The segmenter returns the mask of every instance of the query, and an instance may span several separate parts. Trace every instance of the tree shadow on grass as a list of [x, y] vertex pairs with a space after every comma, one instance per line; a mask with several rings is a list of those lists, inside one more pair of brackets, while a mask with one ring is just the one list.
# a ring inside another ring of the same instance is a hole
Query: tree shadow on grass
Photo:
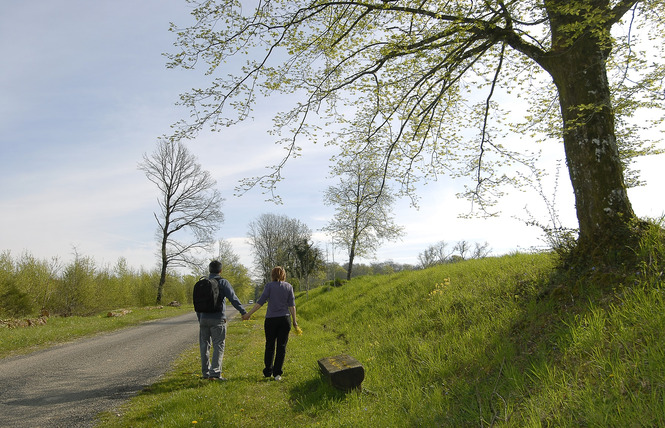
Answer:
[[318, 413], [329, 409], [345, 399], [348, 394], [335, 388], [322, 376], [318, 376], [296, 384], [290, 388], [289, 392], [293, 410], [297, 412], [308, 413]]
[[[619, 302], [623, 284], [606, 281], [595, 281], [586, 279], [575, 281], [566, 276], [561, 279], [558, 271], [554, 270], [548, 275], [533, 281], [517, 281], [513, 289], [506, 293], [506, 306], [510, 306], [510, 299], [518, 300], [517, 309], [519, 313], [505, 328], [495, 331], [482, 345], [481, 351], [471, 354], [468, 359], [460, 359], [459, 377], [449, 395], [456, 398], [449, 403], [452, 415], [466, 414], [469, 418], [465, 422], [480, 420], [490, 425], [497, 423], [520, 424], [519, 415], [525, 403], [551, 399], [547, 394], [557, 393], [557, 379], [563, 384], [567, 375], [574, 380], [576, 390], [561, 396], [558, 406], [541, 405], [541, 425], [556, 424], [556, 418], [572, 418], [574, 424], [584, 425], [586, 415], [581, 415], [574, 395], [580, 394], [584, 383], [600, 385], [599, 381], [593, 379], [594, 373], [603, 371], [585, 363], [581, 358], [592, 350], [573, 350], [574, 329], [596, 310], [604, 312]], [[435, 424], [451, 425], [451, 419], [444, 414], [436, 419]], [[609, 339], [598, 338], [595, 342], [589, 341], [590, 345], [600, 346]], [[544, 383], [542, 377], [548, 378], [551, 373], [559, 373], [551, 378], [549, 383]], [[598, 392], [599, 404], [604, 404], [604, 394]], [[451, 304], [451, 310], [457, 309]], [[515, 373], [527, 373], [522, 376]]]

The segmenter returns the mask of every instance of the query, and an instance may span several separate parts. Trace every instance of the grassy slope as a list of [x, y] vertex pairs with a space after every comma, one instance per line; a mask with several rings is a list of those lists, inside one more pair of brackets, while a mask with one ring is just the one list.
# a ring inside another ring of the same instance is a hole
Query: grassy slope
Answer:
[[[105, 414], [102, 426], [222, 426], [326, 426], [330, 427], [439, 426], [665, 426], [665, 303], [660, 281], [647, 287], [637, 282], [607, 297], [581, 286], [564, 286], [552, 289], [548, 277], [553, 262], [549, 255], [515, 255], [440, 266], [428, 270], [358, 278], [339, 288], [320, 288], [298, 297], [297, 306], [304, 335], [290, 337], [283, 383], [261, 380], [263, 340], [261, 312], [251, 321], [230, 324], [224, 370], [230, 381], [220, 384], [199, 380], [197, 348], [182, 356], [171, 373], [156, 385], [140, 394], [119, 415]], [[362, 393], [343, 394], [329, 386], [318, 374], [317, 359], [346, 352], [359, 360], [367, 370]]]

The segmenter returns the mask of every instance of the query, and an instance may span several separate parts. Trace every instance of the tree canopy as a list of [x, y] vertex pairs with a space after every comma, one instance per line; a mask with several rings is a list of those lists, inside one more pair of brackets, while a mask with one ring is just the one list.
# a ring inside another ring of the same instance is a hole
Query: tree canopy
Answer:
[[286, 271], [288, 277], [297, 275], [299, 260], [295, 249], [304, 242], [309, 242], [312, 233], [308, 226], [297, 219], [282, 215], [270, 213], [263, 213], [249, 224], [248, 236], [255, 262], [256, 274], [262, 278], [265, 283], [270, 281], [271, 270], [276, 266], [282, 266]]
[[[503, 185], [517, 182], [523, 174], [519, 165], [532, 169], [539, 139], [533, 132], [561, 140], [575, 197], [580, 247], [596, 248], [624, 244], [635, 217], [626, 189], [633, 179], [627, 166], [635, 156], [660, 150], [634, 128], [662, 123], [662, 84], [665, 73], [662, 36], [665, 27], [664, 0], [594, 0], [468, 1], [358, 0], [258, 1], [252, 10], [233, 0], [195, 2], [195, 24], [187, 28], [173, 27], [180, 51], [170, 55], [170, 66], [190, 68], [205, 62], [213, 79], [210, 86], [182, 95], [181, 102], [192, 109], [192, 121], [182, 121], [172, 138], [189, 138], [205, 126], [224, 127], [249, 117], [256, 98], [278, 92], [300, 95], [292, 109], [276, 116], [276, 126], [287, 149], [285, 159], [299, 155], [302, 140], [318, 141], [316, 115], [328, 118], [334, 133], [325, 140], [339, 146], [339, 158], [369, 151], [388, 176], [398, 181], [406, 193], [412, 191], [416, 181], [445, 175], [473, 177], [474, 183], [463, 193], [484, 208], [489, 208]], [[516, 90], [529, 104], [524, 121], [514, 121], [506, 113], [501, 96]], [[246, 179], [241, 188], [263, 185], [271, 190], [280, 179], [283, 161], [268, 175]], [[638, 125], [627, 120], [643, 108], [654, 114]], [[246, 59], [245, 65], [222, 76], [233, 56]], [[517, 149], [509, 147], [510, 138], [523, 144]]]
[[395, 224], [391, 213], [394, 200], [391, 190], [385, 185], [382, 172], [365, 163], [352, 162], [336, 170], [341, 174], [338, 186], [329, 186], [324, 195], [324, 202], [335, 208], [335, 213], [332, 219], [324, 229], [330, 233], [335, 243], [342, 246], [347, 252], [348, 260], [347, 279], [351, 278], [355, 257], [373, 257], [379, 246], [385, 241], [393, 241], [403, 236], [403, 228]]

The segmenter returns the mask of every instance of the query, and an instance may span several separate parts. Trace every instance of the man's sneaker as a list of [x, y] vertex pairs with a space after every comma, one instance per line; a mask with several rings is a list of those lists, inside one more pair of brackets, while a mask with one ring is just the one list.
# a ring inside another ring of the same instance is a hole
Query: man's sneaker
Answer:
[[277, 381], [281, 381], [282, 379], [283, 378], [279, 375], [278, 375], [274, 377], [274, 380]]

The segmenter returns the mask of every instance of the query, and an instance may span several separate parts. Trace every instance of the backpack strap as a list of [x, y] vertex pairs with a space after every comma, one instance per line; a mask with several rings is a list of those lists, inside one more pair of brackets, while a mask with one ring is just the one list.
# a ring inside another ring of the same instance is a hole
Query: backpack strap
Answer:
[[221, 286], [221, 280], [224, 279], [220, 277], [220, 278], [215, 277], [211, 279], [214, 279], [218, 286], [218, 297], [217, 306], [220, 310], [223, 306], [224, 300], [227, 297], [222, 293]]

